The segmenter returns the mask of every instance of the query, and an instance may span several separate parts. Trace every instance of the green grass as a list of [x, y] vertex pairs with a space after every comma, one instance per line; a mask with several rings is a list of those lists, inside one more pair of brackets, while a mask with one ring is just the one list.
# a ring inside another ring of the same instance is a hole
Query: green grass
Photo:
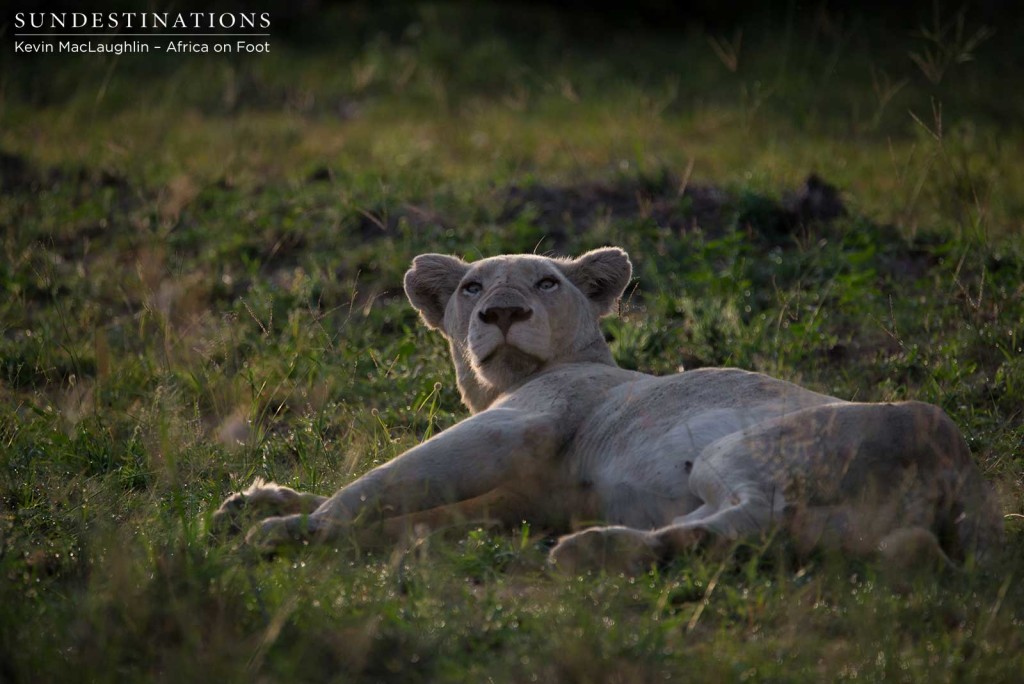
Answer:
[[[1011, 30], [979, 35], [983, 22], [967, 13], [964, 32], [930, 32], [932, 14], [884, 30], [859, 17], [746, 21], [740, 42], [731, 28], [617, 32], [602, 23], [578, 29], [572, 16], [444, 6], [394, 7], [376, 18], [358, 7], [321, 14], [303, 42], [280, 36], [266, 57], [78, 60], [3, 55], [0, 93], [0, 467], [0, 681], [96, 681], [213, 679], [419, 681], [880, 680], [1013, 681], [1024, 667], [1024, 524], [1009, 516], [1005, 552], [988, 571], [895, 579], [873, 564], [824, 557], [796, 560], [784, 540], [768, 539], [683, 559], [649, 576], [560, 579], [546, 574], [544, 530], [445, 530], [389, 554], [340, 545], [261, 563], [238, 547], [207, 543], [204, 522], [223, 497], [259, 476], [325, 494], [464, 417], [441, 338], [424, 330], [401, 295], [401, 273], [420, 251], [451, 251], [471, 258], [511, 251], [574, 253], [610, 242], [630, 251], [638, 278], [606, 329], [619, 364], [654, 373], [722, 363], [764, 371], [838, 396], [871, 401], [917, 399], [938, 403], [959, 423], [1008, 515], [1024, 513], [1024, 139], [1018, 121], [1022, 95], [1010, 66], [1022, 53]], [[841, 188], [848, 214], [830, 224], [786, 224], [780, 206], [811, 171]], [[713, 213], [693, 193], [721, 189]]]

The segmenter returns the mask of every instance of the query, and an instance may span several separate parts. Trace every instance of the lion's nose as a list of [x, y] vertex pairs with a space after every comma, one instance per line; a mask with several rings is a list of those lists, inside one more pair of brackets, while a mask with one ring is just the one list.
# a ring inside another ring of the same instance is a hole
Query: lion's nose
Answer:
[[532, 309], [516, 306], [493, 306], [480, 311], [479, 316], [484, 323], [495, 325], [502, 331], [503, 335], [507, 335], [508, 331], [513, 323], [524, 321], [529, 319], [532, 315]]

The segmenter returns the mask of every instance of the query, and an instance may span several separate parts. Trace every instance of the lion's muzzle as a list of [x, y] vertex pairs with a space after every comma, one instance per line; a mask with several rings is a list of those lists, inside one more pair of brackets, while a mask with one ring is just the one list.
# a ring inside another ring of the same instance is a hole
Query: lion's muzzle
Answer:
[[478, 312], [480, 320], [486, 324], [495, 325], [501, 330], [503, 336], [507, 336], [509, 330], [514, 323], [520, 322], [528, 320], [532, 317], [533, 313], [532, 309], [520, 306], [492, 306]]

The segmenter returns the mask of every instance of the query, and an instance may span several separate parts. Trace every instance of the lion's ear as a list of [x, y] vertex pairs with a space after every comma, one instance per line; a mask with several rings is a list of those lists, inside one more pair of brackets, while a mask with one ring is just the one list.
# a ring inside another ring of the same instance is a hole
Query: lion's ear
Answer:
[[443, 329], [444, 314], [449, 299], [469, 267], [467, 263], [456, 257], [437, 254], [424, 254], [414, 258], [412, 266], [406, 273], [404, 279], [404, 288], [409, 301], [420, 313], [427, 324], [433, 328]]
[[591, 251], [577, 258], [562, 264], [562, 270], [566, 275], [591, 301], [599, 316], [609, 313], [617, 299], [621, 296], [632, 275], [632, 267], [627, 253], [618, 247], [608, 247]]

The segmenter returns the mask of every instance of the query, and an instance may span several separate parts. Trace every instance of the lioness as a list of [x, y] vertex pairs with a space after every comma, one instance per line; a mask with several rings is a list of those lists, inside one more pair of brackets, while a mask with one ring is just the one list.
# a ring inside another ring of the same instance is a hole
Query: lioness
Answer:
[[760, 374], [736, 369], [700, 369], [660, 378], [616, 367], [598, 321], [611, 311], [631, 277], [632, 266], [624, 250], [604, 247], [571, 260], [529, 255], [496, 256], [472, 263], [439, 254], [418, 255], [404, 278], [406, 294], [425, 322], [448, 338], [461, 396], [473, 415], [349, 484], [328, 499], [260, 481], [227, 499], [213, 516], [215, 526], [230, 526], [244, 508], [269, 516], [247, 534], [248, 543], [266, 552], [294, 542], [319, 542], [367, 530], [396, 537], [418, 523], [435, 524], [446, 519], [493, 519], [511, 526], [525, 521], [562, 534], [601, 522], [561, 538], [550, 554], [555, 565], [572, 572], [588, 568], [635, 572], [709, 539], [749, 537], [781, 525], [800, 549], [822, 546], [898, 559], [930, 553], [942, 563], [982, 554], [1000, 539], [1003, 519], [956, 425], [937, 407], [923, 403], [871, 404], [848, 402]]

